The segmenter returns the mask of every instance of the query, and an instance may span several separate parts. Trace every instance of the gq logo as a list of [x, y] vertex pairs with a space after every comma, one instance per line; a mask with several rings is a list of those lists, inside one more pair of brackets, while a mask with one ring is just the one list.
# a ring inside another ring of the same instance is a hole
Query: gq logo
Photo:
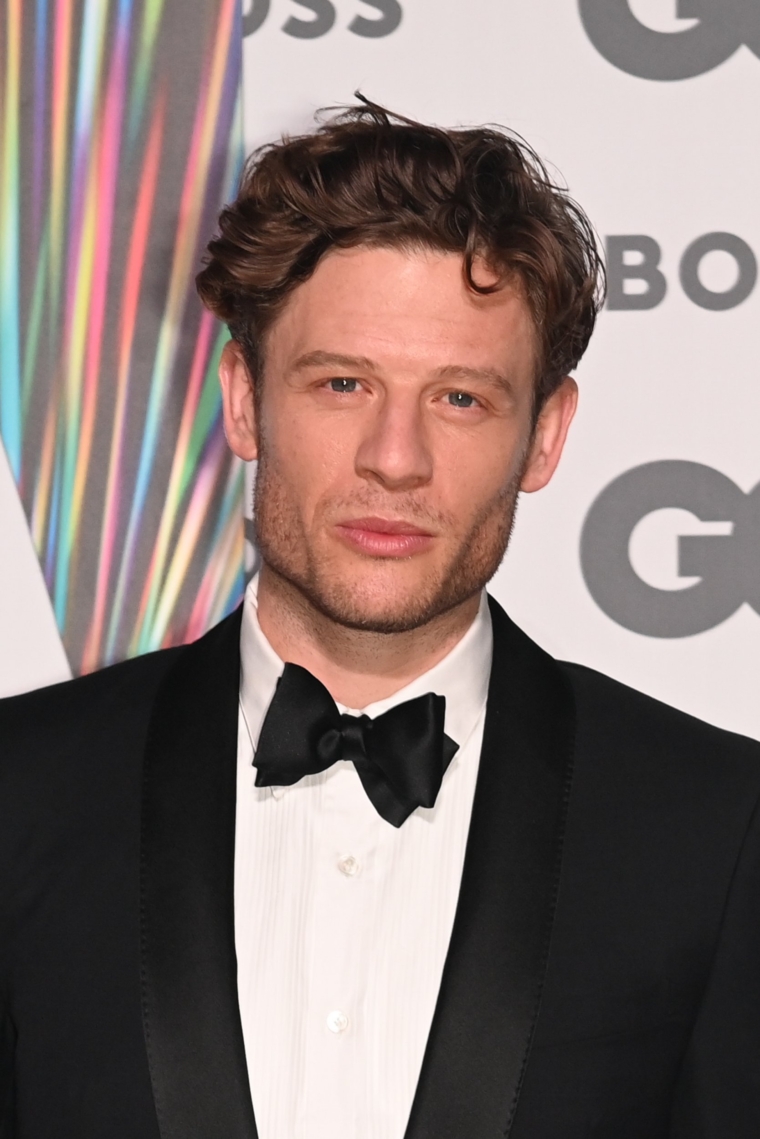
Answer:
[[[291, 0], [302, 10], [303, 19], [291, 13], [282, 25], [282, 30], [292, 37], [304, 39], [318, 38], [328, 33], [336, 23], [336, 9], [331, 0]], [[401, 22], [403, 13], [398, 0], [361, 0], [357, 7], [365, 6], [374, 12], [372, 17], [357, 13], [348, 24], [348, 30], [357, 35], [369, 38], [379, 38], [389, 35], [397, 29]], [[271, 0], [244, 0], [242, 22], [244, 36], [252, 35], [263, 25], [269, 14]]]
[[[760, 483], [747, 495], [733, 481], [711, 467], [691, 462], [670, 460], [648, 463], [621, 474], [600, 494], [591, 507], [582, 530], [580, 551], [582, 572], [593, 599], [610, 618], [627, 629], [652, 637], [678, 638], [700, 633], [722, 623], [746, 601], [760, 615]], [[639, 522], [656, 511], [675, 507], [689, 512], [703, 522], [722, 522], [727, 533], [678, 536], [678, 575], [698, 577], [698, 582], [674, 589], [657, 589], [640, 578], [630, 561], [631, 537]]]
[[708, 72], [724, 62], [744, 44], [760, 57], [760, 5], [757, 0], [676, 0], [676, 13], [679, 18], [695, 18], [699, 22], [682, 31], [670, 32], [655, 31], [644, 24], [632, 13], [629, 0], [580, 0], [580, 14], [586, 32], [596, 49], [612, 64], [631, 75], [645, 79], [669, 81], [690, 78]]

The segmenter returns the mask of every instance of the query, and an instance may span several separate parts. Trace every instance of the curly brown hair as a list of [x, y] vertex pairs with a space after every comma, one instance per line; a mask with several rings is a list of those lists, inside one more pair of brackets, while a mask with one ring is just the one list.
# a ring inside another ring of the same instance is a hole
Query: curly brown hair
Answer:
[[[584, 212], [551, 177], [542, 161], [520, 136], [501, 128], [445, 129], [414, 122], [356, 95], [362, 104], [340, 109], [310, 134], [283, 139], [254, 151], [245, 165], [237, 198], [219, 216], [220, 233], [209, 243], [206, 266], [197, 277], [198, 292], [207, 308], [228, 325], [232, 337], [239, 342], [253, 377], [261, 371], [263, 338], [293, 290], [310, 277], [322, 256], [332, 247], [372, 246], [431, 249], [462, 254], [464, 279], [474, 293], [491, 293], [509, 281], [521, 285], [535, 324], [539, 348], [535, 405], [537, 410], [569, 371], [577, 365], [588, 343], [604, 295], [604, 270], [595, 234]], [[475, 258], [482, 259], [497, 276], [495, 284], [480, 285], [472, 278]]]

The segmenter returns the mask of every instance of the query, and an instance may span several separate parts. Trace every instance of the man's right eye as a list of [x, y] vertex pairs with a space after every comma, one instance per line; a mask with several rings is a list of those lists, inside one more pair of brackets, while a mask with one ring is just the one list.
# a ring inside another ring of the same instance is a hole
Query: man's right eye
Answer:
[[354, 379], [342, 378], [336, 378], [329, 381], [330, 383], [331, 390], [340, 393], [351, 393], [357, 390], [358, 381]]

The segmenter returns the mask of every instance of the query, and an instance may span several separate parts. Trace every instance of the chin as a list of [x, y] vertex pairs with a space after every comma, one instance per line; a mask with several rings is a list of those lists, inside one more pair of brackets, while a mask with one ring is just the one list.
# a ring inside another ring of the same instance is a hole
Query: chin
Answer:
[[342, 541], [338, 542], [327, 524], [305, 526], [294, 511], [288, 511], [269, 494], [260, 493], [257, 503], [256, 526], [258, 543], [263, 562], [292, 592], [292, 603], [297, 604], [297, 595], [311, 608], [343, 628], [386, 634], [409, 632], [423, 627], [475, 597], [497, 571], [507, 546], [514, 512], [514, 495], [502, 494], [476, 517], [466, 535], [455, 534], [451, 528], [426, 551], [412, 556], [382, 557], [361, 554]]
[[414, 565], [414, 561], [408, 559], [389, 564], [389, 559], [383, 559], [382, 565], [364, 563], [350, 572], [316, 574], [304, 589], [304, 582], [299, 585], [312, 604], [334, 622], [348, 628], [388, 634], [411, 631], [423, 626], [465, 598], [451, 599], [441, 587], [441, 576], [432, 569]]

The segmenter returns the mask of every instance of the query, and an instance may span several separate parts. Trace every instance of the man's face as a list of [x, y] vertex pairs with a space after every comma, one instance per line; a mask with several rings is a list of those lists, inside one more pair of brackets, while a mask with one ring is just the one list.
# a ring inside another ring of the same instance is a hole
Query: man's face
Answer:
[[[415, 628], [473, 597], [496, 571], [507, 546], [518, 489], [538, 489], [552, 474], [574, 406], [574, 383], [567, 381], [543, 412], [534, 437], [531, 415], [535, 365], [535, 335], [527, 306], [518, 291], [506, 287], [489, 296], [474, 295], [463, 280], [460, 255], [361, 247], [325, 255], [310, 279], [295, 290], [265, 339], [265, 373], [256, 405], [238, 348], [230, 344], [221, 365], [227, 435], [234, 450], [244, 458], [259, 458], [255, 507], [258, 541], [263, 560], [320, 611], [341, 625], [389, 633]], [[488, 283], [489, 272], [481, 265], [480, 278]]]

